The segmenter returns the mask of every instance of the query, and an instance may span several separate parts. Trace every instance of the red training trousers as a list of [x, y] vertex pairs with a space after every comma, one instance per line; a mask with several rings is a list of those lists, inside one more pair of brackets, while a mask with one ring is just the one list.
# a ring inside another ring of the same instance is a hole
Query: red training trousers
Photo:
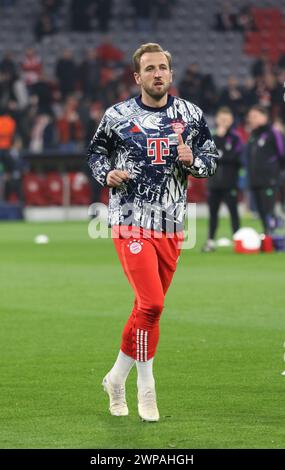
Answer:
[[134, 307], [123, 331], [121, 349], [124, 353], [138, 361], [146, 361], [152, 358], [155, 354], [159, 338], [159, 321], [163, 308], [165, 295], [169, 287], [175, 271], [183, 239], [183, 232], [171, 234], [161, 233], [134, 227], [120, 226], [114, 226], [112, 235], [116, 250], [125, 273], [135, 293]]

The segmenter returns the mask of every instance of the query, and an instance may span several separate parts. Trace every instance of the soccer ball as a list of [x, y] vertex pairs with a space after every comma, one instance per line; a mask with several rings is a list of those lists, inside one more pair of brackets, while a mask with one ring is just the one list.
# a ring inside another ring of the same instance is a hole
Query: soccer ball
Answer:
[[43, 234], [41, 234], [37, 235], [34, 239], [34, 242], [37, 244], [45, 244], [49, 243], [49, 237], [47, 235]]

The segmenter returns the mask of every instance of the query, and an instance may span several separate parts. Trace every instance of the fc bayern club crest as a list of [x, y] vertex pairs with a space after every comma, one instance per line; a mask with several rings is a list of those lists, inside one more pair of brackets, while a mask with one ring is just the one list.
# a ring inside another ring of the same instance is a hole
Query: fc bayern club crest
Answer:
[[185, 124], [182, 120], [178, 120], [176, 121], [172, 121], [172, 125], [173, 131], [177, 134], [182, 134], [184, 132], [185, 128]]
[[128, 244], [129, 249], [132, 254], [136, 254], [140, 253], [143, 247], [143, 242], [140, 240], [134, 240], [129, 243]]

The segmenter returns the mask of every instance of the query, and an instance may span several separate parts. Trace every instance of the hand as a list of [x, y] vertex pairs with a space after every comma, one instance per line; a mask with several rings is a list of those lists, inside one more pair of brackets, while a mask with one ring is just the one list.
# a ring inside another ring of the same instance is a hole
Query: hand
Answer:
[[181, 134], [178, 134], [178, 143], [179, 143], [177, 147], [178, 157], [179, 161], [185, 165], [186, 166], [191, 166], [193, 163], [194, 158], [192, 152], [191, 148], [187, 145], [184, 142]]
[[112, 170], [108, 173], [106, 181], [108, 186], [113, 187], [118, 187], [120, 186], [122, 182], [127, 181], [130, 177], [129, 173], [127, 171], [119, 170]]

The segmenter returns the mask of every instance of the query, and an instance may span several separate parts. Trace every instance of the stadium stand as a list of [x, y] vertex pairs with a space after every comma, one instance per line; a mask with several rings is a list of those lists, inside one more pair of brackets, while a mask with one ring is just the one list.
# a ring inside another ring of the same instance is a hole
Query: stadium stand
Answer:
[[[69, 178], [69, 203], [85, 205], [92, 198], [84, 164], [84, 154], [86, 146], [106, 107], [114, 102], [135, 94], [137, 90], [132, 81], [129, 64], [131, 55], [136, 46], [147, 41], [159, 42], [173, 53], [175, 76], [174, 92], [186, 93], [185, 98], [195, 101], [191, 95], [193, 74], [186, 72], [195, 64], [198, 79], [197, 104], [201, 105], [208, 116], [209, 121], [219, 105], [225, 103], [235, 108], [237, 103], [229, 100], [233, 90], [242, 96], [235, 114], [241, 133], [246, 134], [243, 127], [243, 121], [248, 105], [261, 101], [271, 108], [273, 118], [279, 120], [280, 127], [284, 125], [285, 114], [282, 94], [284, 78], [285, 30], [285, 5], [283, 0], [249, 0], [233, 7], [229, 14], [233, 20], [228, 29], [217, 25], [217, 18], [227, 10], [226, 2], [201, 0], [156, 0], [144, 2], [145, 8], [141, 9], [142, 2], [131, 0], [105, 0], [105, 11], [100, 0], [10, 0], [0, 5], [0, 107], [5, 108], [16, 122], [17, 128], [14, 146], [23, 158], [24, 164], [12, 167], [9, 177], [18, 170], [27, 174], [23, 179], [25, 203], [35, 205], [61, 204], [64, 198], [62, 194], [63, 180], [67, 171], [73, 171]], [[37, 177], [49, 181], [47, 162], [44, 153], [57, 152], [59, 164], [52, 168], [53, 173], [57, 169], [59, 190], [47, 193], [48, 184], [39, 185], [39, 190], [28, 190], [36, 185]], [[199, 201], [205, 198], [205, 189], [191, 181], [193, 200]], [[30, 155], [36, 155], [41, 162], [40, 173], [34, 169], [30, 159]], [[70, 155], [77, 156], [77, 168], [67, 168]], [[76, 196], [75, 182], [82, 185]], [[15, 199], [15, 193], [5, 198], [11, 201]], [[90, 75], [92, 80], [85, 79]]]
[[[251, 59], [245, 56], [242, 52], [243, 37], [236, 31], [227, 31], [225, 36], [212, 29], [215, 15], [223, 5], [222, 2], [201, 0], [197, 2], [192, 0], [176, 0], [171, 10], [171, 18], [156, 21], [156, 30], [151, 33], [134, 30], [134, 11], [131, 1], [113, 0], [113, 12], [110, 22], [110, 28], [113, 43], [118, 45], [128, 58], [132, 52], [135, 45], [149, 38], [155, 41], [159, 41], [173, 52], [175, 69], [178, 77], [182, 74], [188, 56], [191, 62], [198, 62], [205, 72], [213, 72], [220, 82], [225, 84], [225, 79], [229, 73], [242, 77], [247, 74]], [[46, 37], [37, 45], [42, 57], [47, 75], [53, 76], [55, 63], [59, 51], [63, 48], [72, 46], [78, 61], [82, 56], [87, 44], [96, 46], [100, 43], [101, 34], [93, 18], [93, 30], [85, 33], [71, 31], [71, 22], [69, 12], [71, 0], [63, 0], [57, 14], [57, 33]], [[9, 43], [9, 49], [15, 52], [16, 59], [21, 60], [23, 48], [35, 43], [34, 30], [35, 21], [41, 10], [41, 2], [34, 0], [18, 0], [13, 8], [2, 9], [0, 20], [0, 51], [4, 53]], [[277, 21], [281, 21], [280, 14], [285, 3], [281, 0], [258, 0], [258, 8], [254, 7], [254, 14], [262, 31], [267, 24], [269, 28], [264, 34], [276, 30]], [[248, 5], [257, 3], [249, 0]], [[123, 27], [120, 20], [124, 16]]]

